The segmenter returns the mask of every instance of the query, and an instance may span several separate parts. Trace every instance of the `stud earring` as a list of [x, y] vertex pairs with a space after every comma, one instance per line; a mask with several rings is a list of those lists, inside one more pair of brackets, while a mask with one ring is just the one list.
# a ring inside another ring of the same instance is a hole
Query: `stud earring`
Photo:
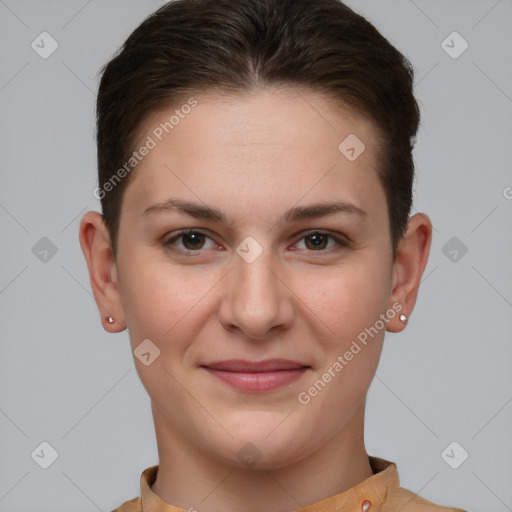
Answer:
[[107, 321], [109, 324], [113, 324], [115, 321], [115, 320], [112, 316], [108, 316], [110, 317], [107, 317]]
[[401, 314], [399, 318], [400, 320], [403, 324], [407, 324], [408, 320], [408, 319], [407, 315], [403, 314]]

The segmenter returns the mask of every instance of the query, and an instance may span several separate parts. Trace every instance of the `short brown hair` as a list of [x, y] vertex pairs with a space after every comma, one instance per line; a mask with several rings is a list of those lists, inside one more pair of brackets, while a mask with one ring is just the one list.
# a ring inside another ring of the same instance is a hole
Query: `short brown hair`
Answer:
[[[413, 69], [408, 60], [369, 22], [338, 0], [174, 0], [164, 5], [142, 22], [127, 39], [115, 57], [102, 68], [97, 103], [97, 137], [99, 185], [105, 184], [130, 159], [143, 122], [152, 113], [174, 103], [187, 92], [217, 90], [241, 92], [264, 86], [292, 84], [325, 93], [334, 100], [371, 120], [380, 134], [378, 174], [386, 194], [393, 254], [405, 232], [411, 207], [414, 170], [412, 151], [420, 119], [419, 109], [413, 94]], [[117, 242], [123, 191], [133, 176], [132, 172], [100, 196], [104, 221], [110, 234], [114, 255], [117, 255]]]

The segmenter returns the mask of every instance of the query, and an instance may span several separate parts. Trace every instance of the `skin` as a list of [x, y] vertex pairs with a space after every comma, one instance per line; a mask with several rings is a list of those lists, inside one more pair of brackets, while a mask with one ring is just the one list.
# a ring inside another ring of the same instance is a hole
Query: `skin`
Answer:
[[[167, 504], [209, 512], [244, 511], [291, 512], [348, 489], [372, 475], [363, 437], [366, 394], [378, 365], [385, 331], [398, 332], [405, 327], [396, 314], [308, 404], [301, 404], [297, 397], [319, 379], [365, 328], [375, 325], [380, 316], [398, 303], [410, 317], [431, 246], [432, 226], [425, 213], [410, 217], [407, 231], [393, 260], [385, 194], [377, 175], [376, 133], [371, 123], [335, 106], [319, 93], [285, 86], [260, 89], [246, 95], [197, 94], [198, 105], [143, 159], [125, 193], [121, 210], [118, 259], [114, 261], [109, 236], [99, 212], [87, 212], [80, 223], [80, 241], [88, 266], [92, 286], [105, 330], [116, 333], [128, 327], [132, 351], [147, 338], [160, 349], [160, 356], [147, 366], [134, 356], [136, 370], [151, 399], [161, 467], [152, 488]], [[235, 358], [257, 361], [281, 357], [311, 366], [299, 379], [274, 391], [260, 392], [240, 391], [211, 376], [201, 365], [212, 361]], [[195, 218], [174, 210], [143, 215], [144, 209], [173, 197], [220, 209], [231, 223]], [[328, 201], [345, 201], [365, 211], [366, 215], [345, 212], [290, 222], [279, 220], [289, 208]], [[367, 147], [355, 161], [349, 161], [337, 148], [353, 132]], [[256, 260], [248, 264], [235, 250], [248, 235], [254, 238], [264, 250]], [[141, 129], [141, 142], [175, 111], [175, 107], [151, 115]], [[250, 441], [262, 457], [250, 468], [236, 454]], [[163, 244], [184, 228], [195, 228], [206, 237], [179, 238], [167, 247]], [[349, 242], [345, 247], [329, 236], [319, 238], [319, 250], [307, 235], [316, 230]], [[179, 255], [172, 247], [190, 251], [190, 256]], [[108, 314], [115, 318], [115, 324], [106, 323]]]

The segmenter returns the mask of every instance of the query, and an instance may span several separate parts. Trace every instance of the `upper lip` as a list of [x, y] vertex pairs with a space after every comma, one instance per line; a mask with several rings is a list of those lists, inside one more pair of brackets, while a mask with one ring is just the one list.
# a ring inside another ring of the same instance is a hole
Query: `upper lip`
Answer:
[[219, 361], [204, 364], [201, 366], [216, 370], [249, 373], [255, 373], [284, 370], [290, 370], [309, 367], [306, 365], [294, 361], [283, 359], [271, 359], [260, 361], [250, 361], [238, 359]]

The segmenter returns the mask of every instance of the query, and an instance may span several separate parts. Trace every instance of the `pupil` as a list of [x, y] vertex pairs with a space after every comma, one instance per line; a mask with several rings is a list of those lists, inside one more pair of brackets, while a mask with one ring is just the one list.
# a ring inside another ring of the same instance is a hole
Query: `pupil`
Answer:
[[196, 233], [197, 234], [188, 234], [185, 236], [185, 240], [189, 242], [193, 239], [195, 239], [195, 242], [192, 240], [192, 242], [184, 245], [190, 245], [194, 248], [195, 247], [197, 247], [199, 241], [199, 246], [201, 241], [200, 238], [202, 236]]
[[312, 235], [308, 237], [311, 242], [312, 240], [314, 248], [317, 248], [325, 244], [322, 243], [325, 242], [325, 236], [321, 234], [315, 234], [317, 235]]

